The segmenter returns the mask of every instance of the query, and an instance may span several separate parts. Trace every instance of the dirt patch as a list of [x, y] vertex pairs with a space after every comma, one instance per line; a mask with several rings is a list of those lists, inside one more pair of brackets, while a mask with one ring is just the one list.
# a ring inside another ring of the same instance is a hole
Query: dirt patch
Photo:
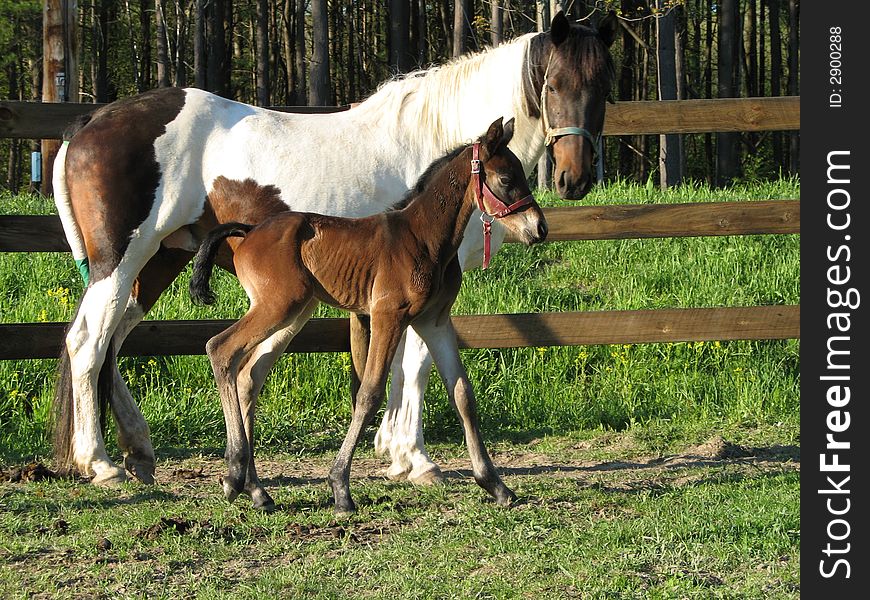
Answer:
[[0, 468], [0, 482], [20, 483], [37, 482], [60, 478], [59, 474], [53, 471], [40, 462], [33, 462], [20, 467], [15, 466], [4, 469]]

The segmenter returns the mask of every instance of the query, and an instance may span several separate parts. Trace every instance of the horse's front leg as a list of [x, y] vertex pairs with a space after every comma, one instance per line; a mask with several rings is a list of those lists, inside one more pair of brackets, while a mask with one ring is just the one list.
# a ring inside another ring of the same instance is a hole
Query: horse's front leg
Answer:
[[375, 440], [376, 451], [383, 454], [388, 451], [393, 462], [386, 472], [388, 477], [395, 480], [407, 479], [414, 484], [423, 485], [441, 483], [445, 480], [440, 469], [430, 458], [425, 450], [422, 423], [422, 412], [425, 392], [432, 366], [432, 357], [424, 342], [410, 327], [403, 337], [392, 363], [388, 405]]
[[254, 507], [266, 510], [274, 509], [274, 501], [262, 485], [257, 474], [255, 463], [255, 439], [254, 426], [256, 401], [268, 374], [272, 367], [295, 336], [310, 318], [319, 303], [313, 299], [301, 312], [298, 318], [286, 327], [278, 331], [256, 347], [239, 371], [237, 382], [237, 393], [247, 441], [250, 453], [243, 492], [251, 497]]
[[494, 497], [499, 505], [507, 506], [516, 499], [516, 495], [503, 483], [494, 466], [484, 444], [480, 431], [475, 396], [459, 354], [455, 330], [449, 318], [445, 318], [443, 323], [439, 323], [434, 319], [427, 319], [416, 322], [412, 325], [425, 340], [432, 353], [437, 367], [446, 387], [450, 400], [462, 423], [465, 438], [471, 460], [473, 476], [478, 484]]
[[113, 337], [114, 355], [106, 358], [112, 362], [114, 372], [110, 404], [116, 423], [118, 445], [124, 455], [124, 465], [127, 471], [144, 483], [152, 484], [155, 470], [155, 457], [146, 420], [122, 377], [118, 367], [116, 355], [129, 333], [141, 321], [163, 292], [181, 272], [192, 256], [190, 252], [178, 249], [169, 249], [161, 247], [147, 263], [140, 273], [123, 317]]
[[345, 515], [355, 512], [356, 507], [351, 497], [349, 485], [351, 462], [355, 450], [367, 426], [372, 420], [383, 399], [389, 367], [401, 338], [405, 324], [403, 315], [392, 313], [381, 315], [373, 314], [371, 320], [372, 328], [371, 339], [365, 372], [357, 395], [352, 418], [348, 431], [329, 475], [329, 481], [334, 497], [336, 514]]

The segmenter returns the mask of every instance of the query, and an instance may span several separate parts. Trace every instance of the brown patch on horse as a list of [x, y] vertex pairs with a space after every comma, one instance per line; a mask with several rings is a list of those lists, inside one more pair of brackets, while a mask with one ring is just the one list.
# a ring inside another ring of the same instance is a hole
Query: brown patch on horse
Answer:
[[241, 181], [229, 179], [223, 176], [219, 176], [213, 181], [211, 190], [208, 195], [207, 202], [217, 223], [222, 223], [236, 221], [251, 224], [257, 224], [278, 213], [289, 210], [288, 206], [282, 202], [280, 190], [274, 185], [262, 185], [250, 178]]
[[155, 155], [154, 141], [165, 133], [167, 125], [177, 117], [185, 103], [185, 91], [175, 88], [163, 88], [118, 101], [95, 111], [89, 121], [71, 139], [66, 158], [67, 183], [76, 221], [82, 233], [90, 262], [91, 281], [98, 281], [107, 276], [116, 268], [128, 245], [131, 233], [146, 219], [151, 210], [160, 178], [160, 169]]
[[[282, 202], [280, 190], [274, 185], [262, 185], [250, 178], [241, 181], [219, 176], [213, 182], [205, 202], [204, 211], [196, 223], [190, 227], [194, 237], [198, 240], [204, 239], [207, 233], [220, 224], [231, 222], [241, 222], [255, 225], [274, 215], [289, 210], [288, 206]], [[233, 250], [240, 241], [236, 238], [229, 238], [220, 247], [217, 253], [215, 262], [224, 269], [234, 273]]]

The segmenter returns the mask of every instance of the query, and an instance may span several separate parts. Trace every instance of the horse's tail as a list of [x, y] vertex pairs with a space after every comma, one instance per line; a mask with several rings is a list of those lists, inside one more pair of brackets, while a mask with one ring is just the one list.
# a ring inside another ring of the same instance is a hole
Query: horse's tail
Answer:
[[246, 224], [232, 222], [218, 226], [209, 233], [202, 243], [193, 261], [193, 271], [189, 286], [189, 293], [195, 303], [210, 305], [214, 303], [216, 298], [210, 287], [210, 280], [216, 255], [221, 243], [228, 237], [245, 237], [254, 226]]
[[[77, 470], [74, 458], [75, 411], [73, 395], [73, 382], [70, 357], [65, 343], [63, 343], [56, 375], [55, 392], [52, 404], [52, 421], [50, 426], [53, 442], [54, 467], [59, 473], [70, 474]], [[109, 404], [111, 397], [114, 363], [114, 343], [110, 341], [105, 358], [98, 377], [97, 394], [101, 428], [105, 436]], [[79, 302], [76, 313], [80, 308]]]
[[64, 141], [57, 153], [53, 167], [53, 189], [54, 199], [67, 241], [71, 249], [73, 257], [78, 267], [85, 286], [89, 284], [89, 270], [87, 254], [81, 231], [74, 217], [66, 174], [66, 158], [70, 141]]

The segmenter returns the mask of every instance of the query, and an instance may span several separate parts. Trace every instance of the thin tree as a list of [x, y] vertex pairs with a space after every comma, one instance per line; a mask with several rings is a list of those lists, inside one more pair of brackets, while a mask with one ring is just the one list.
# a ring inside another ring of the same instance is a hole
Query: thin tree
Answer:
[[310, 63], [309, 105], [320, 106], [331, 104], [331, 100], [329, 76], [330, 69], [329, 60], [329, 17], [326, 0], [311, 0], [311, 7], [313, 51]]
[[[737, 93], [735, 76], [738, 52], [738, 23], [737, 0], [721, 0], [718, 5], [719, 25], [718, 48], [718, 97], [723, 98], [735, 97]], [[738, 167], [738, 134], [729, 132], [717, 134], [717, 185], [721, 186], [729, 184], [737, 175]]]
[[390, 28], [389, 49], [389, 66], [397, 72], [402, 73], [410, 71], [413, 63], [410, 51], [410, 5], [409, 0], [389, 0], [389, 24]]
[[468, 40], [470, 29], [470, 22], [473, 17], [473, 4], [472, 0], [455, 0], [454, 9], [453, 44], [453, 49], [452, 56], [455, 58], [460, 56], [468, 50]]
[[[673, 9], [666, 10], [664, 0], [656, 0], [656, 6], [659, 14], [656, 20], [658, 89], [659, 100], [677, 100], [676, 46], [675, 42], [676, 38], [675, 13]], [[659, 136], [659, 162], [660, 188], [665, 189], [680, 184], [682, 169], [681, 152], [679, 134], [664, 134]]]
[[269, 23], [269, 5], [268, 0], [256, 0], [256, 86], [257, 102], [259, 106], [270, 106], [270, 68]]

